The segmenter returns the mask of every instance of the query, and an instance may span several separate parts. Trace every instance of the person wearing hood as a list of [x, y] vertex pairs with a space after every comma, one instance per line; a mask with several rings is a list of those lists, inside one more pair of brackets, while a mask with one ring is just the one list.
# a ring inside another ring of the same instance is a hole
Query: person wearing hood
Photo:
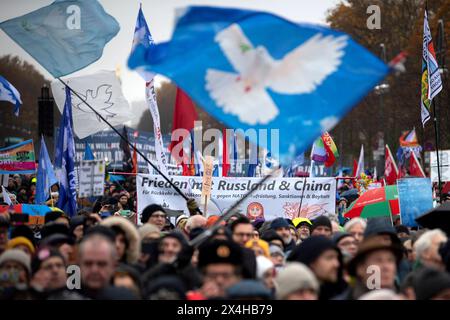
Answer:
[[100, 225], [110, 228], [114, 231], [115, 235], [115, 243], [117, 254], [117, 258], [118, 262], [125, 263], [131, 265], [136, 264], [140, 255], [140, 239], [139, 234], [134, 224], [125, 218], [117, 216], [113, 216], [103, 220]]
[[339, 294], [345, 289], [347, 285], [343, 278], [343, 261], [341, 252], [335, 244], [328, 238], [324, 236], [312, 236], [301, 243], [300, 245], [296, 246], [287, 259], [288, 262], [299, 262], [304, 264], [309, 267], [316, 277], [320, 284], [320, 300], [329, 300], [330, 298]]
[[332, 225], [331, 221], [328, 217], [324, 216], [320, 216], [312, 220], [311, 235], [312, 236], [320, 236], [318, 235], [324, 236], [330, 239], [331, 239], [332, 235]]
[[356, 254], [347, 266], [347, 272], [354, 280], [351, 285], [346, 291], [335, 297], [336, 300], [357, 300], [364, 294], [371, 290], [386, 289], [397, 291], [396, 278], [398, 266], [402, 258], [403, 252], [400, 245], [396, 244], [389, 244], [381, 242], [375, 237], [365, 239], [360, 245]]
[[178, 276], [183, 280], [184, 284], [189, 291], [201, 284], [200, 274], [197, 269], [192, 266], [191, 261], [193, 253], [193, 248], [188, 243], [184, 235], [177, 231], [172, 231], [158, 241], [158, 250], [152, 260], [156, 260], [152, 267], [143, 275], [143, 281], [145, 286], [159, 277], [163, 276], [174, 275]]
[[288, 255], [291, 250], [295, 247], [296, 243], [292, 236], [290, 229], [290, 224], [283, 218], [277, 218], [272, 221], [270, 228], [276, 232], [283, 240], [284, 248], [285, 253]]

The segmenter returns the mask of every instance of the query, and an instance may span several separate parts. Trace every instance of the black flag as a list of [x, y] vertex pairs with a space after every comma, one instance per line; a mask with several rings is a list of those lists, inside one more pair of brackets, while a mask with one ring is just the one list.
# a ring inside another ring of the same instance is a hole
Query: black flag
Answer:
[[[130, 174], [133, 170], [132, 156], [131, 155], [130, 148], [127, 142], [126, 142], [122, 139], [121, 138], [120, 146], [123, 151], [123, 157], [122, 164], [123, 172], [130, 172]], [[127, 139], [129, 138], [127, 130], [125, 126], [124, 125], [122, 135]]]

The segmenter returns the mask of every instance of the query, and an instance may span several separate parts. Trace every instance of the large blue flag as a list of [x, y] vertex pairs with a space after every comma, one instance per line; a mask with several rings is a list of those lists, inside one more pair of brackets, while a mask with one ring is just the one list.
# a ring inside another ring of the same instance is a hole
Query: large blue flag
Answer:
[[50, 187], [58, 182], [54, 172], [52, 164], [49, 156], [43, 135], [41, 138], [41, 145], [39, 157], [39, 164], [37, 174], [36, 191], [35, 200], [35, 204], [44, 204], [50, 195]]
[[56, 152], [55, 165], [59, 170], [59, 178], [60, 182], [59, 197], [57, 206], [70, 216], [76, 215], [76, 177], [74, 160], [75, 162], [75, 147], [71, 122], [71, 114], [70, 109], [72, 105], [70, 91], [66, 86], [66, 102], [61, 120]]
[[0, 76], [0, 100], [10, 102], [15, 105], [14, 113], [17, 117], [19, 114], [19, 109], [22, 103], [21, 99], [20, 94], [16, 88], [4, 78], [5, 77]]
[[[345, 34], [325, 27], [307, 24], [296, 24], [269, 13], [244, 10], [206, 7], [188, 7], [178, 19], [171, 41], [146, 48], [139, 44], [129, 57], [128, 64], [131, 69], [143, 68], [169, 77], [204, 109], [229, 127], [244, 129], [279, 129], [279, 150], [282, 155], [288, 152], [290, 145], [295, 145], [302, 153], [323, 132], [329, 130], [381, 80], [386, 76], [389, 70], [388, 66]], [[270, 150], [264, 141], [256, 141], [252, 141]]]
[[19, 17], [8, 20], [0, 24], [0, 28], [4, 30], [14, 41], [32, 56], [55, 77], [67, 75], [83, 68], [99, 59], [102, 55], [104, 46], [119, 32], [120, 28], [118, 23], [111, 15], [107, 14], [97, 0], [56, 0], [51, 4]]

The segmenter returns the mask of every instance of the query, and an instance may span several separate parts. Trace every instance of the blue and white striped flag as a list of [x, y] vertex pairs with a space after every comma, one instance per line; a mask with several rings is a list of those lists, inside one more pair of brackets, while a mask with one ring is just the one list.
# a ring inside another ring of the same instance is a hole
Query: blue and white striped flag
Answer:
[[55, 165], [59, 170], [59, 180], [60, 182], [59, 197], [57, 206], [70, 216], [75, 216], [77, 207], [76, 198], [77, 197], [76, 188], [75, 157], [75, 147], [71, 122], [71, 114], [70, 109], [72, 105], [70, 91], [66, 86], [66, 102], [64, 108], [63, 115], [61, 119], [60, 128], [56, 150], [55, 161]]
[[21, 99], [20, 94], [16, 88], [2, 76], [0, 76], [0, 100], [10, 102], [15, 105], [14, 113], [17, 117], [19, 114], [19, 110], [22, 103]]

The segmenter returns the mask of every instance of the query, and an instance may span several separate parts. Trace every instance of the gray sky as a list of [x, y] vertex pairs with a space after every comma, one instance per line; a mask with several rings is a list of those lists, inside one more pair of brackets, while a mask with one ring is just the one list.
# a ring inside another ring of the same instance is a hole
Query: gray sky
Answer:
[[[139, 4], [142, 3], [143, 11], [153, 37], [156, 43], [170, 39], [173, 30], [175, 8], [191, 5], [204, 5], [243, 8], [266, 11], [274, 13], [296, 22], [307, 22], [325, 24], [326, 11], [332, 8], [342, 0], [208, 0], [140, 0], [99, 0], [105, 10], [119, 22], [121, 28], [117, 36], [106, 45], [102, 56], [97, 62], [69, 76], [84, 75], [103, 69], [113, 70], [119, 67], [125, 96], [130, 102], [144, 100], [144, 83], [138, 75], [126, 67], [126, 63], [130, 50]], [[0, 22], [4, 21], [30, 12], [54, 2], [50, 0], [0, 0]], [[8, 54], [16, 55], [35, 66], [47, 79], [52, 79], [51, 75], [43, 68], [27, 53], [8, 37], [4, 32], [0, 29], [0, 56]]]

